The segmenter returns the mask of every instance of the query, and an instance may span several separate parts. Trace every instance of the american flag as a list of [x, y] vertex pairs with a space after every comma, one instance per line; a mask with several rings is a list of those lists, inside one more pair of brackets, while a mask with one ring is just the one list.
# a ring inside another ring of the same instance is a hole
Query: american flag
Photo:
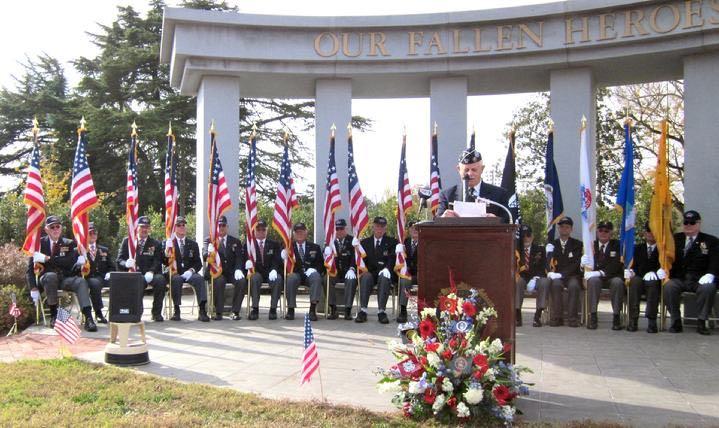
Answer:
[[302, 357], [301, 385], [305, 383], [310, 382], [311, 378], [315, 371], [319, 369], [319, 359], [308, 313], [306, 313], [304, 320], [304, 349]]
[[[292, 209], [299, 206], [296, 196], [289, 158], [289, 147], [285, 144], [275, 203], [273, 222], [273, 227], [278, 233], [282, 239], [285, 248], [291, 248], [291, 227]], [[287, 272], [293, 272], [295, 260], [293, 252], [289, 250], [287, 260]]]
[[[406, 162], [406, 135], [403, 136], [398, 179], [397, 209], [396, 211], [397, 229], [397, 234], [400, 245], [404, 243], [405, 235], [405, 227], [406, 213], [412, 206], [412, 199]], [[396, 257], [395, 270], [400, 277], [407, 279], [411, 279], [411, 275], [408, 270], [406, 262], [406, 254], [404, 249], [402, 252], [396, 253]]]
[[[165, 236], [166, 240], [174, 240], [174, 232], [175, 222], [177, 217], [178, 201], [179, 194], [177, 178], [177, 160], [175, 154], [175, 138], [170, 125], [168, 130], [167, 139], [167, 150], [165, 164], [165, 179], [164, 183], [165, 201]], [[177, 268], [174, 250], [174, 246], [170, 246], [167, 250], [168, 264], [171, 274], [177, 274]]]
[[[22, 249], [28, 256], [40, 250], [40, 241], [42, 226], [46, 216], [44, 196], [40, 167], [40, 148], [38, 142], [38, 133], [37, 120], [34, 120], [33, 136], [34, 140], [34, 145], [27, 171], [26, 187], [23, 193], [23, 200], [27, 208], [26, 237]], [[43, 270], [42, 264], [36, 263], [34, 266], [35, 273], [38, 274]]]
[[438, 163], [438, 139], [436, 129], [432, 136], [431, 145], [430, 174], [430, 189], [431, 195], [429, 200], [430, 204], [430, 210], [434, 215], [439, 207], [439, 198], [441, 190], [441, 178]]
[[[127, 172], [126, 195], [126, 223], [128, 232], [128, 259], [136, 259], [137, 238], [139, 211], [139, 202], [138, 197], [139, 193], [137, 175], [137, 134], [135, 125], [133, 122], [133, 130], [131, 136], [130, 147], [128, 157]], [[135, 268], [128, 269], [134, 272]]]
[[248, 273], [254, 273], [254, 267], [257, 257], [255, 246], [254, 232], [256, 228], [258, 220], [257, 213], [257, 201], [255, 177], [256, 159], [256, 131], [254, 128], [249, 140], [250, 150], [247, 162], [247, 166], [245, 186], [245, 202], [246, 232], [248, 260], [251, 260], [253, 267]]
[[335, 137], [333, 131], [331, 136], [327, 174], [325, 202], [323, 215], [325, 234], [325, 246], [331, 248], [330, 254], [324, 257], [324, 263], [328, 270], [328, 275], [333, 277], [337, 275], [337, 270], [335, 262], [335, 246], [333, 245], [335, 238], [335, 229], [334, 225], [335, 211], [341, 207], [341, 197], [336, 165], [335, 158]]
[[56, 319], [54, 326], [54, 330], [66, 341], [70, 344], [74, 344], [80, 337], [81, 331], [76, 321], [67, 310], [62, 307], [58, 307]]
[[[226, 180], [217, 150], [216, 135], [213, 124], [211, 131], [211, 146], [210, 179], [208, 189], [208, 214], [209, 234], [210, 240], [215, 248], [219, 248], [219, 219], [225, 212], [231, 208], [231, 200]], [[215, 251], [208, 254], [208, 264], [212, 278], [218, 278], [222, 273], [222, 267], [221, 260]]]
[[86, 261], [82, 269], [82, 275], [85, 276], [89, 273], [90, 265], [87, 255], [88, 243], [87, 244], [88, 234], [89, 212], [92, 208], [96, 207], [99, 203], [95, 190], [86, 154], [87, 148], [87, 136], [83, 119], [81, 126], [78, 130], [78, 144], [75, 155], [71, 188], [71, 214], [73, 233], [77, 246], [77, 250], [79, 254], [85, 257]]
[[[350, 210], [350, 219], [354, 236], [359, 240], [361, 235], [367, 229], [369, 223], [367, 210], [362, 192], [360, 186], [354, 161], [352, 133], [350, 128], [348, 139], [348, 179]], [[355, 260], [359, 275], [367, 271], [364, 261], [366, 254], [360, 244], [355, 247]]]
[[20, 317], [22, 313], [20, 309], [17, 305], [15, 301], [12, 301], [10, 306], [9, 309], [9, 315], [13, 317], [14, 318], [18, 318]]

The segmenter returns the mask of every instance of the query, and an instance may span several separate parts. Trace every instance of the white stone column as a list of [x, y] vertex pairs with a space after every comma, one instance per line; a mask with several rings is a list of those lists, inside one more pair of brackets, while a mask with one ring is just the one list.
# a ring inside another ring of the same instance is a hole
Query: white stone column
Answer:
[[[324, 242], [324, 232], [323, 217], [329, 148], [332, 123], [336, 126], [336, 135], [335, 156], [342, 200], [342, 209], [336, 212], [336, 218], [345, 218], [349, 224], [349, 209], [347, 176], [347, 125], [351, 122], [352, 90], [352, 83], [350, 79], [320, 79], [316, 80], [315, 113], [315, 192], [314, 211], [315, 215], [314, 226], [314, 241], [322, 246]], [[357, 150], [357, 144], [355, 144], [355, 153]], [[357, 167], [362, 168], [362, 164]]]
[[595, 141], [596, 91], [591, 69], [587, 68], [573, 68], [552, 71], [550, 75], [551, 107], [551, 117], [554, 122], [554, 155], [559, 177], [565, 214], [574, 220], [574, 237], [581, 237], [580, 217], [581, 207], [579, 191], [579, 167], [580, 129], [582, 116], [587, 117], [587, 140], [592, 181], [596, 190], [596, 145]]
[[719, 52], [688, 56], [684, 60], [684, 110], [685, 132], [684, 155], [684, 194], [685, 210], [696, 210], [702, 215], [702, 231], [715, 235], [719, 235], [719, 199], [717, 192], [719, 185], [719, 116], [717, 105], [719, 98], [719, 87], [717, 80], [719, 65]]
[[[430, 137], [433, 132], [435, 121], [438, 127], [438, 149], [439, 165], [443, 189], [460, 184], [459, 176], [456, 170], [457, 159], [467, 145], [467, 77], [439, 77], [430, 79]], [[428, 140], [425, 147], [428, 153], [431, 147]]]
[[197, 96], [197, 135], [196, 154], [197, 158], [196, 177], [196, 238], [200, 244], [208, 234], [207, 205], [207, 196], [210, 155], [210, 131], [211, 121], [215, 121], [216, 137], [219, 157], [223, 167], [231, 196], [232, 207], [226, 214], [228, 221], [229, 233], [238, 237], [239, 181], [239, 111], [240, 89], [239, 79], [232, 77], [207, 76], [202, 79]]

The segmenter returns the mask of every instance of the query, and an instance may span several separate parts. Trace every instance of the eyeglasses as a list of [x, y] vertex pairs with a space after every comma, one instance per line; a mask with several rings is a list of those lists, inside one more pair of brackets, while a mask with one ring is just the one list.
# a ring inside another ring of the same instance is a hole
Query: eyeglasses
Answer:
[[186, 224], [176, 224], [176, 227], [186, 227]]
[[220, 229], [221, 228], [223, 228], [227, 227], [227, 224], [219, 224]]
[[48, 226], [49, 229], [53, 229], [52, 230], [61, 228], [61, 225], [59, 224], [55, 224]]
[[601, 233], [608, 233], [611, 231], [608, 229], [598, 229], [598, 232]]
[[686, 220], [682, 223], [686, 226], [687, 225], [696, 225], [697, 223], [697, 221], [693, 220]]

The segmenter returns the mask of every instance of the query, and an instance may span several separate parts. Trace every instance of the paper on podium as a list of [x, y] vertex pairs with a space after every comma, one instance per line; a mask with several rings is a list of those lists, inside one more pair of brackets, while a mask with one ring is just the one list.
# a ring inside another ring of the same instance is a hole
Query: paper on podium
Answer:
[[461, 217], [486, 217], [486, 203], [482, 202], [469, 202], [455, 201], [453, 205], [453, 210]]

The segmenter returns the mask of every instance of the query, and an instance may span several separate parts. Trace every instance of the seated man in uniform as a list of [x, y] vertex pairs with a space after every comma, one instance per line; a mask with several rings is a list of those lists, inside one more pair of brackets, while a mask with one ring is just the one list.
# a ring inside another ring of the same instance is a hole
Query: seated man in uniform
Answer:
[[418, 260], [417, 253], [419, 241], [419, 232], [415, 221], [409, 221], [408, 226], [409, 235], [404, 242], [404, 249], [407, 257], [406, 262], [411, 279], [399, 278], [399, 293], [400, 312], [396, 322], [403, 323], [407, 322], [407, 312], [408, 294], [411, 290], [413, 284], [418, 284], [417, 279], [417, 262]]
[[251, 297], [252, 310], [248, 318], [250, 320], [257, 320], [259, 316], [259, 306], [261, 285], [265, 280], [269, 283], [271, 290], [271, 301], [269, 315], [269, 319], [273, 320], [277, 319], [277, 314], [276, 310], [279, 299], [282, 292], [283, 282], [283, 278], [281, 274], [283, 270], [282, 248], [279, 242], [266, 238], [267, 234], [267, 223], [260, 219], [255, 229], [255, 243], [248, 243], [246, 248], [250, 248], [249, 245], [254, 245], [256, 259], [254, 263], [248, 259], [246, 263], [246, 268], [249, 273], [252, 268], [255, 272], [250, 275]]
[[174, 309], [174, 313], [170, 320], [177, 321], [181, 320], [180, 308], [182, 297], [182, 287], [184, 283], [188, 283], [194, 288], [199, 304], [199, 311], [198, 320], [204, 322], [210, 322], [206, 307], [207, 301], [207, 290], [203, 276], [199, 273], [202, 268], [202, 263], [201, 256], [197, 242], [188, 237], [186, 233], [186, 221], [183, 216], [178, 216], [175, 223], [175, 240], [168, 240], [165, 244], [165, 250], [173, 246], [174, 250], [176, 271], [171, 277], [171, 290]]
[[378, 321], [383, 324], [390, 323], [385, 311], [392, 283], [396, 281], [396, 274], [394, 273], [395, 253], [398, 242], [395, 238], [386, 235], [387, 223], [386, 218], [379, 216], [373, 219], [373, 235], [362, 240], [361, 244], [366, 254], [364, 261], [368, 270], [360, 276], [360, 309], [355, 320], [357, 323], [366, 322], [369, 299], [373, 289], [377, 285], [378, 315]]
[[146, 284], [153, 288], [152, 320], [158, 322], [164, 321], [162, 314], [163, 301], [166, 293], [167, 283], [165, 277], [162, 273], [163, 263], [163, 256], [162, 243], [150, 237], [150, 231], [151, 227], [149, 218], [145, 216], [141, 216], [138, 220], [138, 240], [136, 248], [135, 259], [129, 258], [128, 241], [127, 237], [123, 239], [118, 253], [117, 262], [118, 268], [123, 271], [134, 270], [143, 274]]
[[[594, 266], [589, 266], [592, 270], [584, 273], [584, 277], [587, 281], [590, 319], [586, 328], [591, 329], [597, 329], [598, 323], [597, 310], [602, 287], [610, 288], [613, 313], [612, 330], [622, 330], [620, 315], [624, 298], [625, 288], [623, 278], [623, 265], [621, 257], [619, 240], [611, 239], [613, 224], [608, 221], [598, 223], [597, 232], [597, 238], [594, 242]], [[588, 265], [589, 257], [585, 254], [582, 259], [582, 266]]]
[[[509, 193], [504, 189], [500, 187], [492, 185], [483, 181], [481, 175], [485, 167], [480, 152], [472, 149], [467, 148], [460, 156], [457, 169], [461, 181], [466, 181], [467, 185], [467, 193], [464, 200], [468, 202], [473, 202], [480, 198], [486, 199], [497, 203], [508, 208], [509, 198]], [[450, 203], [459, 200], [463, 200], [462, 196], [462, 186], [455, 185], [443, 190], [440, 194], [439, 207], [437, 212], [437, 216], [449, 217], [456, 217], [459, 215], [455, 211], [449, 208]], [[487, 204], [486, 208], [487, 216], [504, 218], [504, 222], [509, 222], [509, 214], [503, 209], [495, 205]]]
[[292, 273], [288, 273], [287, 282], [287, 314], [285, 318], [289, 320], [294, 319], [294, 309], [296, 306], [296, 296], [299, 285], [304, 285], [309, 286], [310, 292], [310, 305], [309, 316], [311, 321], [317, 321], [316, 309], [316, 305], [321, 301], [323, 293], [323, 285], [322, 276], [325, 271], [323, 252], [318, 244], [307, 241], [307, 229], [304, 223], [299, 222], [293, 226], [293, 238], [292, 242], [295, 261], [294, 269]]
[[533, 322], [533, 327], [541, 327], [541, 313], [546, 306], [549, 290], [550, 281], [546, 277], [547, 262], [545, 248], [533, 242], [532, 228], [527, 225], [522, 225], [520, 229], [520, 240], [517, 251], [518, 259], [518, 274], [516, 278], [516, 325], [521, 327], [522, 323], [521, 309], [526, 289], [532, 290], [537, 289], [536, 306]]
[[546, 248], [547, 258], [551, 254], [551, 263], [552, 271], [547, 274], [547, 278], [550, 280], [551, 310], [550, 326], [554, 327], [563, 325], [563, 315], [564, 311], [562, 294], [565, 287], [568, 291], [568, 327], [579, 327], [579, 319], [580, 295], [582, 287], [580, 280], [581, 276], [580, 263], [583, 250], [583, 242], [570, 236], [573, 228], [573, 220], [569, 217], [563, 217], [558, 223], [559, 237], [552, 242], [547, 244]]
[[335, 283], [344, 281], [344, 320], [351, 320], [351, 310], [356, 290], [357, 281], [356, 274], [355, 250], [353, 244], [354, 237], [347, 232], [347, 224], [345, 219], [339, 219], [335, 221], [335, 231], [336, 235], [334, 243], [336, 257], [335, 261], [337, 269], [337, 275], [330, 278], [330, 293], [329, 297], [330, 313], [327, 319], [335, 319], [338, 317], [337, 313], [335, 293]]
[[633, 332], [638, 330], [639, 307], [642, 294], [646, 294], [646, 304], [645, 315], [648, 320], [647, 333], [658, 333], [656, 318], [658, 311], [661, 282], [667, 275], [660, 267], [657, 247], [655, 238], [647, 222], [644, 234], [645, 242], [636, 244], [634, 248], [632, 269], [625, 271], [625, 279], [630, 279], [628, 308], [629, 314], [629, 322], [626, 330]]
[[[51, 328], [53, 328], [57, 317], [58, 295], [58, 289], [74, 292], [77, 296], [81, 310], [85, 318], [84, 329], [90, 332], [97, 331], [97, 327], [93, 319], [88, 285], [86, 280], [79, 274], [79, 270], [85, 263], [85, 258], [77, 254], [75, 241], [62, 237], [63, 231], [60, 217], [51, 215], [46, 218], [44, 231], [48, 234], [40, 239], [40, 249], [29, 258], [26, 278], [31, 297], [35, 300], [40, 298], [40, 292], [44, 290], [46, 295], [51, 317]], [[39, 264], [38, 268], [40, 271], [38, 283], [35, 273], [35, 264]]]
[[706, 322], [713, 307], [717, 287], [716, 276], [719, 272], [719, 239], [714, 236], [701, 232], [701, 216], [697, 211], [689, 210], [683, 214], [683, 232], [674, 235], [675, 247], [675, 259], [670, 272], [670, 279], [664, 287], [664, 297], [671, 316], [671, 323], [670, 332], [677, 333], [683, 330], [680, 310], [681, 292], [691, 292], [696, 293], [697, 323], [697, 332], [703, 335], [710, 335], [711, 331], [706, 327]]
[[102, 313], [103, 303], [101, 293], [103, 287], [109, 286], [109, 277], [111, 272], [116, 270], [115, 263], [111, 256], [108, 247], [98, 244], [97, 241], [98, 235], [94, 223], [90, 222], [88, 236], [88, 255], [90, 263], [90, 271], [87, 277], [91, 301], [94, 309], [97, 322], [105, 324], [108, 323]]
[[[233, 320], [241, 320], [240, 313], [244, 297], [247, 291], [247, 283], [245, 267], [246, 263], [246, 252], [240, 240], [228, 234], [227, 216], [221, 216], [218, 221], [219, 231], [218, 237], [219, 241], [219, 248], [215, 249], [209, 241], [209, 237], [205, 239], [203, 247], [203, 259], [207, 259], [208, 251], [218, 251], [222, 266], [222, 275], [212, 280], [214, 297], [215, 315], [214, 320], [222, 320], [225, 304], [224, 298], [226, 285], [230, 283], [234, 284], [232, 304]], [[205, 269], [205, 278], [210, 281], [209, 269]]]

